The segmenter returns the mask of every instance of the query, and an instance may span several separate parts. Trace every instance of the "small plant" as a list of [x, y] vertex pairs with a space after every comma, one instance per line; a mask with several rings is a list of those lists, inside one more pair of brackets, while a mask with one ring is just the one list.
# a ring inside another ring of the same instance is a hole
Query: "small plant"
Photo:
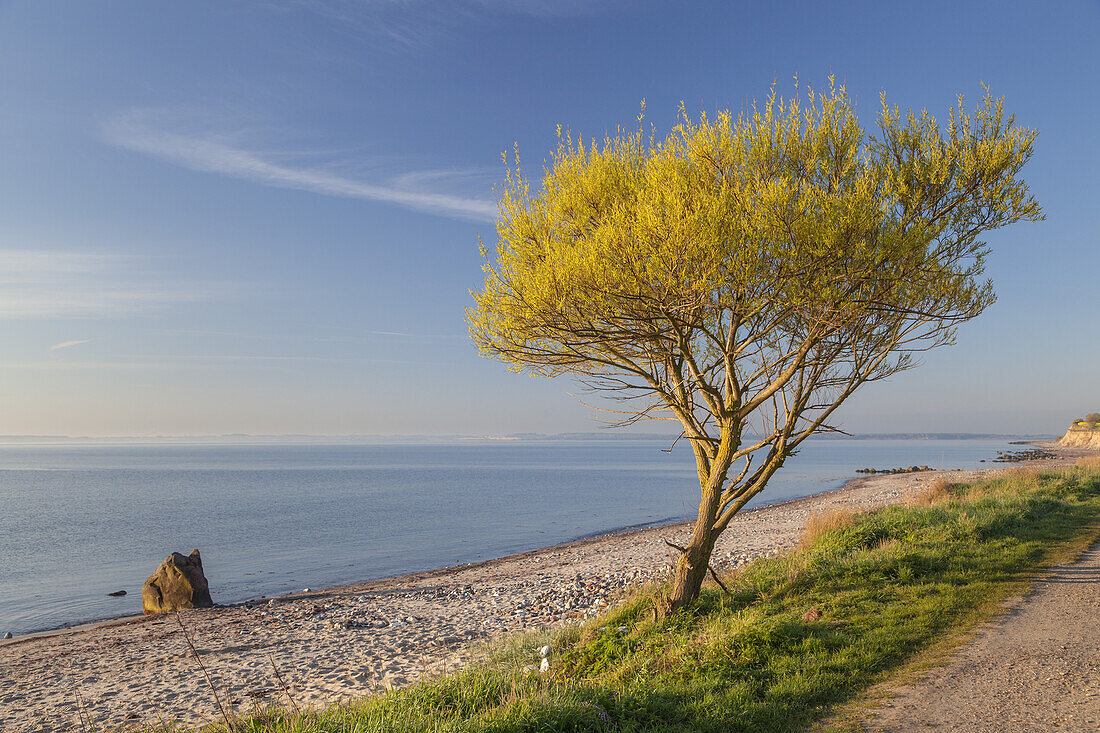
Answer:
[[833, 531], [850, 527], [855, 524], [855, 515], [851, 510], [833, 508], [813, 515], [808, 519], [801, 538], [799, 546], [804, 548], [810, 546], [826, 533]]
[[944, 478], [940, 477], [934, 481], [922, 492], [913, 497], [910, 502], [912, 506], [930, 506], [942, 503], [951, 499], [951, 483]]
[[1078, 458], [1075, 464], [1077, 468], [1096, 471], [1100, 469], [1100, 455], [1091, 455]]

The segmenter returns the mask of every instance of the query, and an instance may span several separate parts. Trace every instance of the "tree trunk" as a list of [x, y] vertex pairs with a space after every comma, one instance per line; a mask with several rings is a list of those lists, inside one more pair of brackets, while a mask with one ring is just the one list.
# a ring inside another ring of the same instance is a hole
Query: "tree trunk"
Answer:
[[716, 476], [712, 473], [703, 489], [698, 514], [689, 543], [681, 552], [676, 564], [673, 586], [665, 611], [671, 613], [681, 609], [698, 598], [702, 584], [708, 570], [711, 556], [718, 534], [714, 529], [714, 525], [719, 507], [722, 486], [725, 476], [726, 467], [719, 466], [720, 475]]
[[686, 546], [677, 561], [671, 594], [667, 600], [667, 612], [674, 613], [697, 599], [707, 572], [716, 537], [710, 531], [703, 533], [693, 532], [690, 543]]
[[[676, 564], [672, 589], [664, 611], [670, 613], [676, 612], [697, 599], [707, 572], [714, 546], [720, 531], [714, 528], [721, 502], [722, 492], [733, 457], [739, 443], [740, 434], [734, 431], [732, 422], [722, 425], [718, 450], [708, 465], [700, 459], [700, 472], [701, 495], [698, 514], [689, 543], [681, 552]], [[708, 470], [702, 470], [705, 464]]]

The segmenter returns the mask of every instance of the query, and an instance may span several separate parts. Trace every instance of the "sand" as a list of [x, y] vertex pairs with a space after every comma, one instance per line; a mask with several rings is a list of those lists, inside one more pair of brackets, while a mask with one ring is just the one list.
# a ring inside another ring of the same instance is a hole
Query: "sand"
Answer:
[[[409, 683], [425, 675], [454, 670], [470, 660], [480, 640], [510, 631], [574, 623], [607, 607], [631, 585], [666, 573], [673, 555], [663, 540], [684, 543], [690, 526], [684, 523], [614, 534], [476, 564], [349, 586], [173, 615], [124, 619], [0, 642], [0, 725], [4, 731], [80, 730], [80, 718], [111, 727], [173, 721], [194, 725], [214, 720], [219, 710], [200, 661], [231, 710], [245, 712], [255, 704], [277, 701], [313, 706], [360, 697]], [[714, 566], [720, 569], [785, 551], [796, 544], [809, 515], [835, 508], [859, 510], [900, 502], [942, 475], [953, 481], [972, 480], [985, 471], [908, 473], [855, 479], [840, 489], [743, 513], [733, 521], [716, 546]], [[185, 634], [191, 637], [199, 659], [191, 653]]]

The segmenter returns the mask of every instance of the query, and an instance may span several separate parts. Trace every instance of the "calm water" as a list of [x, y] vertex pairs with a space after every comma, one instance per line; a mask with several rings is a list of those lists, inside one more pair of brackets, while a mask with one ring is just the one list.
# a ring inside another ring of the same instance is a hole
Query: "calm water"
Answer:
[[[482, 560], [638, 524], [674, 521], [693, 515], [698, 490], [689, 449], [661, 452], [668, 442], [603, 440], [599, 441], [476, 441], [429, 445], [0, 445], [0, 631], [23, 632], [141, 611], [140, 590], [145, 577], [171, 552], [200, 548], [215, 601], [228, 602]], [[855, 476], [855, 468], [928, 464], [940, 468], [974, 467], [1008, 445], [991, 441], [819, 441], [790, 460], [754, 504], [772, 503], [839, 486]], [[113, 599], [105, 594], [122, 589], [129, 595]]]

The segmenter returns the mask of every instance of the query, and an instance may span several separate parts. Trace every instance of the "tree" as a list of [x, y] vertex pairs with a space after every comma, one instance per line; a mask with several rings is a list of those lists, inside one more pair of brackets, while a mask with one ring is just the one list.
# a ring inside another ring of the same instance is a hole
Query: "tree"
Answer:
[[680, 106], [681, 122], [662, 140], [640, 127], [588, 144], [559, 130], [559, 144], [535, 193], [516, 159], [500, 197], [495, 261], [481, 244], [487, 278], [468, 315], [471, 334], [483, 354], [504, 360], [515, 370], [546, 376], [570, 374], [614, 402], [618, 425], [645, 419], [675, 419], [693, 450], [700, 487], [699, 509], [690, 540], [680, 551], [665, 611], [675, 611], [697, 598], [718, 536], [809, 436], [833, 429], [832, 415], [858, 388], [914, 366], [916, 353], [953, 342], [957, 325], [979, 315], [995, 298], [991, 283], [981, 278], [988, 247], [977, 238], [985, 231], [1043, 216], [1019, 174], [1031, 154], [1036, 133], [1020, 127], [988, 93], [972, 113], [959, 101], [942, 129], [930, 114], [902, 113], [882, 100], [876, 135], [862, 130], [849, 95], [830, 81], [828, 93], [808, 95], [808, 102], [777, 99], [774, 88], [765, 103], [734, 119], [729, 112], [691, 119]]
[[1100, 423], [1100, 413], [1094, 413], [1090, 413], [1083, 419], [1087, 422], [1096, 423]]

